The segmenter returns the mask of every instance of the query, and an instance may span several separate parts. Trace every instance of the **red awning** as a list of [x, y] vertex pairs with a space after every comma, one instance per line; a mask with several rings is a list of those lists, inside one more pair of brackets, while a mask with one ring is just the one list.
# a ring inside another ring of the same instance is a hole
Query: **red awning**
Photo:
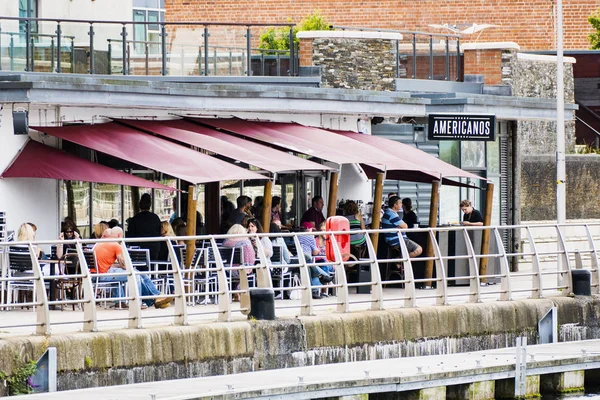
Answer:
[[9, 167], [4, 171], [0, 177], [5, 178], [41, 178], [114, 184], [168, 190], [172, 191], [174, 188], [157, 183], [107, 167], [44, 145], [33, 140], [29, 140]]
[[487, 180], [477, 175], [465, 171], [448, 163], [443, 161], [436, 157], [419, 150], [414, 147], [397, 141], [391, 140], [378, 136], [345, 131], [334, 131], [342, 136], [353, 139], [378, 148], [390, 154], [396, 154], [411, 162], [416, 163], [426, 170], [431, 170], [439, 172], [442, 177], [461, 177], [482, 180]]
[[153, 121], [145, 120], [115, 120], [118, 122], [135, 128], [201, 148], [232, 159], [237, 160], [273, 173], [286, 171], [307, 170], [329, 170], [333, 168], [307, 160], [267, 146], [253, 142], [210, 128], [185, 120], [176, 120]]
[[250, 179], [269, 179], [264, 176], [177, 144], [116, 123], [108, 123], [89, 125], [78, 125], [59, 127], [32, 127], [36, 130], [92, 149], [169, 175], [195, 184], [225, 180]]
[[441, 177], [435, 170], [429, 171], [412, 162], [407, 161], [367, 144], [358, 143], [354, 140], [324, 129], [305, 126], [294, 123], [261, 122], [247, 121], [235, 118], [223, 119], [193, 118], [192, 120], [206, 125], [225, 130], [272, 145], [288, 149], [296, 152], [310, 155], [339, 164], [354, 163], [362, 163], [381, 170], [401, 170], [405, 172], [408, 179], [412, 175], [421, 177], [425, 181], [430, 181]]

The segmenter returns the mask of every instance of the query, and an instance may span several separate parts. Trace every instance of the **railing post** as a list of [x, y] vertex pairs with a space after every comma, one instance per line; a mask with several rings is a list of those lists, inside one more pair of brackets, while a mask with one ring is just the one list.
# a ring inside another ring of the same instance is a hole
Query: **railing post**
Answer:
[[436, 276], [436, 305], [448, 305], [448, 285], [445, 266], [441, 251], [437, 240], [436, 239], [436, 231], [429, 227], [429, 239], [428, 246], [431, 246], [432, 251], [427, 253], [426, 257], [433, 256], [435, 257]]
[[187, 299], [185, 296], [185, 290], [183, 277], [176, 253], [171, 240], [165, 240], [168, 248], [169, 256], [170, 257], [173, 276], [173, 282], [175, 293], [175, 319], [174, 321], [175, 325], [188, 325], [187, 310]]
[[10, 70], [13, 71], [14, 71], [14, 37], [11, 33], [10, 38], [10, 46], [9, 50], [10, 66]]
[[370, 235], [365, 233], [365, 237], [367, 245], [367, 250], [369, 255], [370, 265], [370, 271], [371, 281], [373, 284], [371, 287], [371, 310], [380, 310], [384, 309], [383, 302], [383, 288], [381, 279], [381, 275], [377, 258], [377, 253], [374, 246], [372, 241]]
[[543, 298], [543, 279], [541, 273], [539, 256], [535, 242], [532, 234], [528, 225], [525, 228], [527, 233], [529, 244], [533, 252], [532, 261], [532, 270], [534, 274], [532, 278], [532, 291], [531, 298], [536, 299]]
[[208, 62], [208, 49], [209, 35], [208, 28], [209, 27], [205, 26], [203, 35], [204, 39], [204, 75], [207, 76], [209, 75]]
[[265, 63], [264, 52], [265, 51], [261, 52], [261, 76], [265, 76]]
[[495, 227], [494, 232], [497, 249], [500, 256], [501, 277], [501, 281], [500, 290], [501, 288], [500, 300], [507, 301], [512, 300], [511, 280], [510, 273], [510, 266], [503, 243], [502, 238], [497, 227]]
[[91, 24], [90, 22], [90, 28], [88, 34], [90, 38], [89, 41], [90, 46], [89, 47], [89, 70], [89, 74], [94, 74], [94, 35], [95, 35], [92, 22]]
[[[264, 247], [259, 237], [255, 234], [255, 241], [257, 249], [259, 264], [255, 265], [256, 275], [256, 283], [257, 287], [262, 288], [273, 288], [270, 270], [270, 263], [265, 254]], [[267, 237], [269, 240], [271, 239]]]
[[[200, 45], [198, 48], [197, 65], [198, 63], [198, 75], [202, 75], [202, 49]], [[231, 59], [230, 61], [230, 71], [231, 69]], [[231, 76], [231, 73], [230, 74]]]
[[84, 318], [83, 329], [84, 332], [96, 332], [97, 330], [96, 295], [94, 290], [93, 281], [90, 275], [90, 271], [83, 250], [81, 242], [76, 242], [76, 248], [79, 261], [81, 274], [83, 275], [82, 279], [83, 305]]
[[396, 40], [395, 42], [396, 60], [395, 59], [396, 77], [397, 79], [400, 78], [400, 51], [399, 40]]
[[215, 47], [213, 53], [214, 56], [213, 61], [213, 75], [216, 76], [217, 76], [217, 67], [218, 69], [217, 62], [217, 55], [218, 57], [217, 51], [217, 47]]
[[32, 301], [36, 303], [41, 303], [41, 304], [34, 306], [36, 311], [36, 321], [38, 325], [36, 327], [36, 334], [41, 335], [49, 335], [50, 333], [49, 304], [42, 272], [39, 263], [35, 246], [30, 242], [28, 244], [30, 256], [32, 264], [32, 270], [33, 274], [32, 278], [34, 282], [36, 296], [32, 297]]
[[33, 72], [35, 71], [34, 54], [34, 48], [35, 44], [34, 40], [36, 40], [32, 37], [30, 40], [31, 44], [30, 45], [31, 54], [30, 63], [30, 71]]
[[122, 29], [121, 35], [122, 37], [122, 53], [123, 67], [122, 71], [123, 75], [128, 75], [127, 56], [127, 46], [128, 48], [127, 41], [127, 28], [125, 24], [123, 24]]
[[184, 75], [185, 67], [185, 49], [183, 45], [181, 46], [180, 63], [181, 74], [182, 76]]
[[430, 36], [429, 44], [430, 50], [429, 77], [430, 80], [433, 80], [434, 72], [434, 60], [433, 41], [433, 36]]
[[56, 70], [57, 74], [62, 72], [62, 68], [61, 64], [62, 60], [61, 50], [62, 42], [62, 34], [60, 22], [57, 23], [57, 28], [55, 32], [57, 36], [57, 66]]
[[295, 53], [294, 32], [294, 26], [290, 26], [289, 36], [290, 50], [290, 60], [289, 75], [291, 76], [295, 76], [296, 74], [295, 65], [296, 67], [295, 58], [296, 57]]
[[112, 41], [111, 39], [107, 39], [108, 43], [108, 74], [111, 75], [112, 75]]
[[310, 273], [308, 269], [305, 257], [297, 235], [296, 234], [292, 237], [294, 238], [294, 243], [298, 257], [299, 266], [301, 283], [303, 288], [301, 291], [301, 315], [313, 315], [313, 307], [312, 290], [310, 277]]
[[[246, 39], [247, 55], [246, 53], [247, 59], [247, 67], [246, 74], [247, 76], [251, 76], [253, 75], [252, 71], [251, 60], [251, 31], [249, 26], [248, 25], [246, 35]], [[292, 43], [290, 43], [290, 50], [291, 48]]]
[[229, 54], [229, 74], [231, 77], [232, 73], [232, 52], [230, 49]]
[[167, 73], [167, 45], [166, 41], [167, 37], [166, 27], [165, 24], [161, 24], [161, 75], [166, 77]]
[[464, 238], [466, 245], [467, 252], [469, 256], [468, 262], [469, 264], [469, 269], [471, 278], [469, 278], [469, 287], [470, 291], [469, 298], [469, 302], [481, 302], [481, 294], [479, 272], [478, 264], [476, 255], [468, 230], [465, 228], [463, 228]]
[[138, 277], [137, 277], [125, 242], [121, 241], [120, 245], [122, 250], [122, 255], [125, 265], [125, 270], [127, 273], [127, 282], [130, 298], [128, 305], [129, 311], [129, 316], [128, 327], [140, 329], [142, 325], [141, 302], [139, 288], [137, 283]]
[[74, 36], [72, 36], [71, 39], [71, 45], [70, 49], [71, 57], [71, 73], [74, 73], [75, 69], [74, 65], [75, 63], [75, 53], [74, 40]]
[[55, 71], [55, 48], [54, 37], [51, 37], [51, 44], [50, 48], [51, 54], [51, 67], [50, 71], [53, 72]]
[[335, 259], [334, 264], [337, 264], [337, 267], [335, 268], [336, 282], [337, 285], [341, 285], [341, 287], [336, 288], [338, 301], [337, 308], [336, 312], [346, 313], [350, 311], [349, 304], [349, 297], [347, 281], [345, 270], [344, 262], [338, 243], [334, 234], [330, 232], [329, 237], [330, 243], [332, 243], [334, 252]]
[[457, 50], [456, 57], [456, 81], [460, 81], [461, 70], [460, 55], [460, 38], [457, 37], [457, 45], [456, 52]]
[[416, 307], [415, 284], [414, 279], [414, 275], [411, 261], [409, 252], [406, 245], [402, 232], [398, 231], [399, 243], [400, 248], [401, 252], [401, 258], [405, 259], [404, 258], [404, 254], [406, 257], [404, 263], [404, 280], [406, 280], [405, 287], [405, 296], [407, 297], [404, 301], [404, 305], [411, 308]]
[[412, 78], [415, 79], [417, 78], [417, 48], [416, 37], [416, 33], [413, 33], [412, 43], [413, 49], [413, 73]]
[[213, 252], [215, 263], [217, 267], [217, 278], [219, 291], [218, 296], [219, 321], [231, 321], [231, 300], [229, 290], [228, 279], [224, 267], [223, 261], [220, 254], [216, 241], [212, 235], [210, 239], [212, 252]]
[[567, 286], [565, 295], [570, 295], [573, 291], [571, 268], [569, 257], [569, 252], [564, 239], [564, 236], [559, 225], [556, 225], [558, 245], [560, 254], [557, 254], [557, 260], [562, 257], [563, 262], [556, 262], [559, 268], [562, 264], [561, 272], [563, 273], [557, 275], [560, 279], [561, 287], [566, 279]]
[[446, 36], [445, 51], [445, 59], [446, 69], [445, 80], [449, 81], [450, 79], [450, 57], [449, 42], [449, 38], [450, 37]]
[[25, 21], [25, 37], [26, 49], [25, 53], [26, 53], [25, 71], [29, 71], [30, 63], [30, 42], [31, 38], [30, 27], [30, 21], [28, 17]]
[[281, 70], [280, 72], [281, 66], [281, 57], [279, 51], [277, 54], [276, 64], [277, 66], [277, 76], [281, 76]]
[[[145, 71], [147, 77], [149, 74], [149, 45], [146, 41], [144, 44], [145, 60]], [[135, 75], [135, 72], [134, 73]]]

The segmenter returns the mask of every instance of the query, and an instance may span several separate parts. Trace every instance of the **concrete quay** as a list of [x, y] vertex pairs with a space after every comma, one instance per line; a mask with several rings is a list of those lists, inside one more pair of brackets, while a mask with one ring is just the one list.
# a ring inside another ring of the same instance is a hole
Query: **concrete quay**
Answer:
[[[516, 347], [455, 354], [353, 362], [228, 375], [129, 385], [95, 388], [28, 396], [19, 398], [52, 400], [68, 398], [87, 399], [186, 399], [314, 399], [319, 398], [340, 399], [414, 399], [441, 398], [483, 400], [499, 398], [514, 398]], [[583, 390], [586, 379], [595, 379], [600, 371], [600, 340], [584, 341], [527, 346], [526, 351], [526, 397], [534, 397], [540, 393], [557, 393]]]

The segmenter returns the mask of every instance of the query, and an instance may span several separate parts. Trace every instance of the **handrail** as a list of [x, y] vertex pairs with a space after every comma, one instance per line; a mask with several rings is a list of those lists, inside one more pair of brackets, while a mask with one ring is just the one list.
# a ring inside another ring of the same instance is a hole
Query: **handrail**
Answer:
[[[241, 294], [245, 305], [250, 295], [244, 270], [252, 268], [256, 287], [273, 288], [271, 268], [281, 266], [271, 264], [260, 239], [264, 237], [285, 237], [293, 239], [296, 254], [302, 255], [300, 237], [319, 235], [323, 232], [283, 232], [275, 234], [213, 235], [184, 236], [176, 239], [206, 241], [208, 247], [202, 249], [196, 265], [186, 266], [184, 259], [180, 262], [170, 238], [82, 239], [67, 241], [0, 242], [0, 291], [7, 292], [8, 298], [0, 303], [0, 314], [9, 317], [15, 307], [35, 307], [36, 313], [19, 314], [19, 325], [32, 327], [36, 334], [50, 334], [53, 326], [71, 324], [85, 331], [96, 331], [101, 323], [126, 321], [129, 328], [142, 328], [149, 319], [169, 320], [176, 325], [186, 325], [208, 315], [220, 321], [229, 321], [249, 311], [247, 306], [236, 307], [229, 297], [235, 293]], [[525, 297], [565, 296], [571, 294], [570, 262], [583, 254], [592, 274], [592, 293], [600, 294], [598, 248], [600, 223], [579, 224], [575, 223], [481, 227], [445, 226], [433, 228], [369, 230], [351, 231], [365, 234], [367, 253], [362, 260], [345, 259], [336, 239], [340, 235], [349, 235], [348, 231], [327, 232], [328, 240], [333, 244], [334, 258], [325, 263], [335, 266], [336, 284], [329, 286], [312, 286], [310, 268], [325, 265], [317, 260], [299, 257], [297, 264], [286, 265], [299, 273], [301, 284], [299, 288], [277, 288], [282, 291], [301, 290], [300, 301], [277, 300], [276, 309], [281, 312], [291, 309], [302, 315], [313, 315], [315, 308], [334, 307], [337, 312], [347, 313], [361, 309], [379, 310], [400, 307], [416, 307], [422, 305], [444, 305], [459, 302], [507, 301]], [[117, 310], [112, 318], [98, 317], [95, 280], [105, 274], [91, 273], [84, 254], [84, 245], [119, 241], [125, 260], [125, 270], [115, 275], [127, 276], [129, 291], [124, 298], [106, 296], [101, 302], [130, 301], [126, 318]], [[57, 244], [75, 243], [81, 272], [76, 275], [60, 271], [51, 275], [43, 275], [42, 268], [44, 261], [36, 259], [36, 247]], [[171, 260], [166, 270], [137, 271], [128, 254], [127, 243], [166, 242]], [[236, 266], [221, 258], [218, 242], [223, 238], [255, 238], [258, 264], [251, 266]], [[21, 245], [27, 247], [33, 270], [33, 274], [17, 277], [8, 276], [8, 248]], [[377, 257], [369, 233], [398, 234], [401, 252], [399, 258]], [[410, 258], [402, 233], [425, 233], [434, 245], [433, 257]], [[46, 287], [66, 279], [81, 280], [82, 298], [56, 299], [51, 289], [48, 296]], [[500, 234], [502, 230], [525, 230], [531, 250], [507, 253]], [[141, 301], [166, 297], [175, 298], [175, 306], [158, 315], [148, 316], [140, 310]], [[143, 275], [151, 275], [163, 283], [163, 293], [157, 296], [143, 296], [138, 292], [136, 282]], [[558, 246], [548, 251], [540, 251], [531, 230], [537, 228], [549, 228]], [[471, 237], [484, 230], [491, 230], [496, 244], [486, 255], [481, 255]], [[445, 234], [463, 238], [465, 247], [452, 256], [440, 244], [440, 236]], [[10, 288], [27, 283], [34, 289], [32, 301], [13, 301]], [[436, 267], [436, 277], [417, 278], [414, 273], [420, 268], [414, 264], [434, 259]], [[61, 305], [75, 305], [83, 309], [57, 321], [50, 309]], [[347, 268], [356, 268], [358, 277], [363, 266], [369, 267], [370, 273], [367, 281], [348, 282]], [[531, 260], [530, 270], [510, 271], [510, 257]], [[338, 297], [315, 301], [311, 294], [324, 288], [336, 289]], [[392, 279], [384, 265], [394, 266], [402, 262], [404, 273]], [[197, 298], [216, 298], [217, 306], [205, 305], [198, 311]], [[350, 295], [350, 289], [370, 287], [369, 297]], [[469, 266], [462, 274], [449, 274], [449, 264]], [[231, 286], [229, 275], [239, 270], [241, 289]], [[479, 262], [486, 257], [491, 267], [486, 275], [479, 273]], [[13, 329], [16, 325], [7, 318], [0, 318], [0, 330]], [[541, 255], [562, 258], [562, 267], [555, 261], [548, 263]], [[421, 286], [436, 286], [435, 292], [417, 290]], [[453, 286], [457, 280], [468, 281], [468, 286]], [[496, 279], [500, 285], [482, 284]], [[577, 250], [569, 243], [577, 239]], [[174, 293], [164, 291], [171, 286]], [[404, 286], [395, 289], [388, 285]], [[211, 249], [214, 259], [208, 257]]]

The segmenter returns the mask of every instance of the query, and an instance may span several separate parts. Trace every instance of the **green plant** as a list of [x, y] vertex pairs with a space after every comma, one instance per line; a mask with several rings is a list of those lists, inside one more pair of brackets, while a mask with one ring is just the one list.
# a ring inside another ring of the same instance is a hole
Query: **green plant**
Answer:
[[592, 26], [596, 32], [589, 35], [589, 39], [591, 44], [591, 49], [596, 50], [600, 49], [600, 8], [594, 12], [588, 17], [588, 21]]
[[30, 378], [35, 374], [37, 367], [35, 361], [32, 360], [25, 363], [15, 369], [11, 375], [6, 374], [4, 371], [0, 371], [0, 380], [6, 381], [10, 395], [17, 395], [33, 393], [33, 384]]
[[[290, 48], [290, 28], [286, 27], [281, 27], [277, 28], [273, 27], [268, 29], [261, 34], [259, 48], [264, 50], [274, 50], [270, 52], [266, 51], [265, 54], [274, 54], [288, 51]], [[294, 43], [298, 43], [299, 40], [296, 36], [299, 31], [322, 30], [330, 30], [332, 29], [329, 23], [321, 14], [319, 10], [315, 10], [313, 13], [308, 15], [301, 20], [297, 25], [292, 28], [292, 34]]]

